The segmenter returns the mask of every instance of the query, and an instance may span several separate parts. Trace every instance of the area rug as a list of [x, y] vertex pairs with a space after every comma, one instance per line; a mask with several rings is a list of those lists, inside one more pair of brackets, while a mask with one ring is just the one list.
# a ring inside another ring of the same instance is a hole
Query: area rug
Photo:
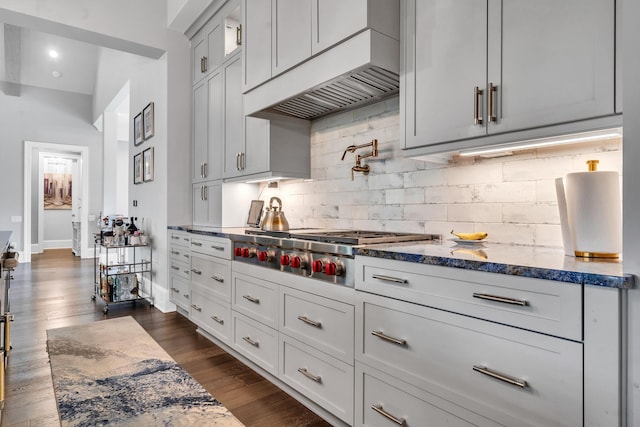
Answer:
[[47, 330], [47, 344], [56, 399], [62, 426], [227, 426], [234, 427], [243, 425], [218, 401], [174, 361], [132, 317], [123, 317], [74, 326]]

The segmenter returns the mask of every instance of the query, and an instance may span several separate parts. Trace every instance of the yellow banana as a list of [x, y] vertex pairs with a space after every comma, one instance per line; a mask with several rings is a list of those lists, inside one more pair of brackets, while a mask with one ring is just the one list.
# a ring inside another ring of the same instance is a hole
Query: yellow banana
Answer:
[[488, 233], [484, 232], [468, 233], [455, 233], [453, 229], [450, 233], [463, 240], [481, 240], [487, 237]]

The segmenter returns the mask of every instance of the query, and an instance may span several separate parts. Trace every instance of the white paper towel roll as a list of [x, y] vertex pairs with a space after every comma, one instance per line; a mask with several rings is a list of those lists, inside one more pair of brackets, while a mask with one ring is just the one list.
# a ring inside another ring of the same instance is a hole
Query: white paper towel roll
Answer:
[[591, 171], [591, 172], [569, 173], [566, 178], [566, 194], [568, 219], [573, 236], [574, 249], [576, 256], [615, 257], [622, 252], [622, 225], [620, 188], [619, 173], [610, 171]]
[[564, 251], [566, 256], [575, 256], [573, 237], [573, 234], [569, 222], [567, 211], [567, 206], [564, 182], [563, 178], [557, 178], [555, 182], [560, 221]]

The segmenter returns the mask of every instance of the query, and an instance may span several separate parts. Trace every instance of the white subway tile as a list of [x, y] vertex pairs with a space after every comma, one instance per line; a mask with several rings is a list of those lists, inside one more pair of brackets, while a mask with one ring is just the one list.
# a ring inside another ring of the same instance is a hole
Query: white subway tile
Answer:
[[355, 220], [353, 219], [361, 220], [365, 220], [369, 218], [369, 207], [366, 205], [339, 205], [339, 218], [344, 219]]
[[502, 165], [498, 163], [494, 164], [477, 164], [465, 166], [452, 167], [446, 168], [446, 183], [449, 185], [458, 185], [484, 183], [497, 183], [502, 182]]
[[370, 205], [369, 208], [369, 218], [375, 220], [400, 220], [404, 219], [404, 211], [403, 206], [395, 205]]
[[530, 202], [535, 201], [535, 181], [527, 181], [523, 182], [508, 182], [489, 184], [480, 184], [474, 185], [474, 201], [479, 202], [496, 202], [507, 203]]
[[447, 205], [443, 204], [417, 204], [415, 205], [404, 205], [404, 219], [410, 221], [447, 221]]
[[504, 180], [512, 182], [523, 181], [530, 181], [546, 179], [553, 179], [564, 176], [572, 170], [571, 163], [564, 158], [537, 158], [535, 159], [525, 160], [509, 162], [505, 162], [503, 168]]
[[540, 203], [505, 203], [503, 207], [503, 221], [506, 223], [543, 224], [559, 224], [559, 215], [557, 203], [545, 202]]
[[445, 169], [441, 167], [442, 168], [431, 169], [409, 172], [404, 174], [404, 185], [406, 188], [417, 187], [436, 187], [445, 185], [446, 181], [445, 177], [446, 173]]
[[555, 180], [541, 180], [536, 182], [536, 202], [557, 202], [557, 195], [556, 191]]
[[554, 247], [563, 247], [561, 227], [559, 225], [543, 224], [539, 224], [535, 226], [536, 230], [536, 237], [535, 244], [539, 246]]
[[474, 201], [475, 193], [473, 186], [467, 185], [465, 186], [454, 186], [450, 187], [446, 186], [430, 187], [425, 188], [425, 203], [442, 203], [446, 204], [461, 203], [470, 203]]
[[[487, 241], [494, 243], [525, 245], [535, 245], [535, 225], [529, 224], [517, 224], [487, 223], [481, 224], [474, 224], [474, 232], [484, 231], [488, 233]], [[488, 250], [489, 255], [490, 257], [490, 250]]]
[[394, 189], [389, 189], [385, 191], [385, 200], [386, 204], [415, 204], [424, 203], [424, 189], [416, 187], [406, 189], [402, 188]]
[[447, 220], [453, 222], [467, 222], [471, 223], [486, 222], [502, 222], [502, 203], [453, 203], [447, 205]]
[[384, 231], [399, 233], [413, 233], [424, 234], [425, 223], [422, 221], [410, 221], [404, 220], [400, 221], [390, 220], [386, 221]]

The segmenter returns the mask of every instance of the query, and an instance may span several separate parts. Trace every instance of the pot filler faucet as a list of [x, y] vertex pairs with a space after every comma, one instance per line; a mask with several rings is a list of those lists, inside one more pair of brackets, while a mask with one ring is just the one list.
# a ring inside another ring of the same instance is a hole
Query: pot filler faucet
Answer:
[[347, 152], [355, 153], [357, 149], [363, 148], [371, 146], [373, 150], [369, 153], [364, 155], [357, 155], [355, 165], [351, 169], [351, 177], [354, 181], [354, 172], [361, 172], [365, 175], [368, 175], [370, 171], [370, 165], [362, 165], [361, 161], [366, 158], [378, 156], [378, 139], [374, 139], [370, 142], [365, 144], [357, 145], [352, 145], [346, 148], [342, 156], [342, 160], [344, 160]]

